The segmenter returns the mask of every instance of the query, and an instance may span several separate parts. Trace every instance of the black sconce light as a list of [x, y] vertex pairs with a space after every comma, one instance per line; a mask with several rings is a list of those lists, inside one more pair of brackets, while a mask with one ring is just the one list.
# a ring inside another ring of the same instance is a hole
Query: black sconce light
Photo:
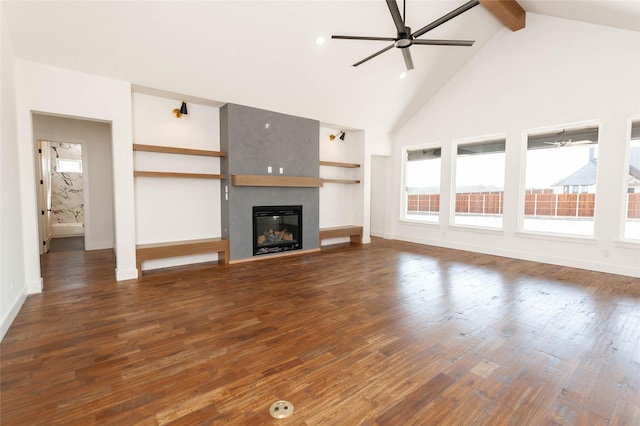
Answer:
[[341, 131], [336, 135], [331, 134], [329, 137], [329, 138], [332, 142], [337, 136], [340, 140], [344, 141], [345, 139], [345, 132], [343, 131]]
[[181, 105], [180, 109], [177, 109], [177, 108], [173, 110], [173, 114], [176, 118], [180, 118], [184, 113], [184, 115], [188, 114], [186, 102], [184, 100]]

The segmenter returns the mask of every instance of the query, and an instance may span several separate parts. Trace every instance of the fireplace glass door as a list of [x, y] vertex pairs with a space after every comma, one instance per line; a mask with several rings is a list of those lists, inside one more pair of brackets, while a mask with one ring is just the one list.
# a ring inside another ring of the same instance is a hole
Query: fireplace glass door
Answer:
[[260, 255], [302, 249], [302, 205], [297, 206], [253, 206], [253, 239], [254, 255]]

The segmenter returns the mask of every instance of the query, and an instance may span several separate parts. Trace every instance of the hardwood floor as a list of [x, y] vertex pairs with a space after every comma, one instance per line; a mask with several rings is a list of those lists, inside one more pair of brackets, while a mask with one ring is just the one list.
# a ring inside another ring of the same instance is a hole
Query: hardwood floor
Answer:
[[[111, 251], [59, 253], [43, 258], [44, 294], [30, 295], [1, 344], [1, 421], [2, 425], [68, 424], [151, 425], [155, 424], [434, 425], [548, 425], [640, 425], [640, 280], [632, 278], [412, 244], [376, 239], [372, 244], [335, 247], [316, 253], [225, 266], [209, 265], [150, 272], [140, 279], [118, 283], [114, 281], [114, 259]], [[267, 409], [280, 398], [293, 402], [294, 414], [283, 421], [271, 418]]]
[[70, 251], [85, 251], [84, 236], [76, 236], [78, 237], [73, 237], [55, 238], [51, 239], [49, 253], [56, 253]]

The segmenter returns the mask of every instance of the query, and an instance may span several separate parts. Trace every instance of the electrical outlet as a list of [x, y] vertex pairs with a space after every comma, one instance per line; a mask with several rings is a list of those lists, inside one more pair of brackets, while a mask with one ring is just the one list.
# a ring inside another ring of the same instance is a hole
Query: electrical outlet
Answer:
[[270, 173], [272, 173], [272, 166], [268, 166], [267, 168], [267, 172]]
[[280, 167], [279, 169], [279, 173], [282, 174], [283, 174], [283, 167]]

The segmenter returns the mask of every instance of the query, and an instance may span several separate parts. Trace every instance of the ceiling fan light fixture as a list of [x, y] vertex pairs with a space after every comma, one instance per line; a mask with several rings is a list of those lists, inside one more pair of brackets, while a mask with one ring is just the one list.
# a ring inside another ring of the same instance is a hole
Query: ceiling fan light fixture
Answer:
[[325, 42], [325, 38], [322, 36], [318, 36], [315, 40], [315, 44], [318, 46], [320, 46], [324, 44]]
[[407, 71], [403, 71], [400, 75], [399, 78], [402, 79], [406, 78], [408, 74], [408, 72]]
[[386, 0], [394, 25], [397, 31], [395, 37], [376, 37], [364, 36], [332, 35], [331, 39], [382, 41], [393, 42], [384, 48], [353, 64], [354, 67], [358, 66], [395, 47], [396, 48], [402, 49], [403, 57], [407, 70], [410, 70], [414, 68], [410, 47], [420, 45], [457, 46], [469, 46], [473, 45], [473, 41], [465, 40], [435, 40], [419, 39], [419, 37], [454, 18], [474, 7], [480, 4], [480, 0], [469, 0], [463, 5], [416, 31], [412, 32], [410, 27], [406, 26], [405, 11], [406, 13], [406, 1], [403, 1], [403, 14], [401, 14], [396, 0]]

